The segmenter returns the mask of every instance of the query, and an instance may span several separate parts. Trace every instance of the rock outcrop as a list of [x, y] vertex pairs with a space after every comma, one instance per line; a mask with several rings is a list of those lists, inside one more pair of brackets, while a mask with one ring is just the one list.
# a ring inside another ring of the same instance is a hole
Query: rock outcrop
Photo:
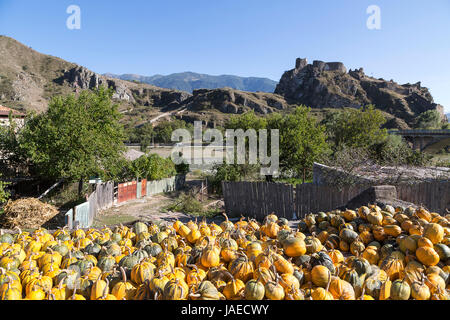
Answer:
[[235, 114], [243, 113], [249, 110], [252, 110], [256, 113], [263, 114], [267, 114], [285, 109], [289, 106], [281, 96], [269, 93], [257, 93], [240, 91], [229, 88], [211, 90], [205, 89], [194, 90], [192, 97], [186, 100], [183, 104], [191, 111], [204, 111], [210, 109], [216, 109], [222, 113]]
[[114, 90], [112, 98], [116, 100], [136, 105], [170, 108], [175, 108], [180, 107], [182, 102], [192, 95], [185, 92], [166, 89], [155, 87], [150, 85], [142, 84], [121, 80], [100, 75], [81, 66], [77, 66], [69, 70], [64, 71], [64, 74], [54, 82], [62, 85], [66, 85], [76, 90], [96, 89], [101, 86], [105, 86]]
[[313, 108], [339, 108], [348, 107], [359, 108], [366, 105], [372, 104], [391, 116], [388, 120], [387, 127], [408, 129], [413, 124], [415, 119], [419, 114], [432, 109], [438, 110], [444, 119], [443, 107], [435, 103], [428, 89], [421, 86], [421, 83], [400, 85], [392, 80], [388, 81], [367, 76], [362, 68], [348, 71], [342, 63], [338, 62], [326, 63], [322, 61], [314, 61], [313, 64], [308, 64], [307, 60], [298, 58], [296, 62], [295, 68], [284, 73], [274, 93], [284, 97], [289, 104], [303, 104]]

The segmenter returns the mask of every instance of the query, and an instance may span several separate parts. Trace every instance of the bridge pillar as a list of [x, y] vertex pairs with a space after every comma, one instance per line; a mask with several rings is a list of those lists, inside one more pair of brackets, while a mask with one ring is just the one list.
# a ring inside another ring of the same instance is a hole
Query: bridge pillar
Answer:
[[420, 150], [421, 148], [419, 138], [414, 138], [412, 139], [413, 141], [413, 149], [416, 150]]
[[426, 137], [420, 137], [420, 150], [423, 150], [426, 145], [425, 138]]

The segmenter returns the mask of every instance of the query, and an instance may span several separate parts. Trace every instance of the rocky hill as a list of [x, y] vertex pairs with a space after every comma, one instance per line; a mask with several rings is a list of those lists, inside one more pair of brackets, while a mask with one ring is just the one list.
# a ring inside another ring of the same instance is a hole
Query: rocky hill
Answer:
[[221, 125], [232, 114], [238, 114], [253, 110], [261, 116], [275, 112], [290, 112], [294, 105], [304, 104], [313, 108], [313, 113], [319, 116], [340, 108], [351, 107], [357, 108], [364, 105], [373, 104], [384, 112], [389, 121], [386, 127], [408, 129], [420, 113], [433, 109], [439, 110], [444, 120], [443, 107], [435, 103], [427, 88], [422, 87], [420, 83], [400, 85], [392, 81], [367, 77], [362, 69], [347, 71], [343, 63], [328, 63], [316, 61], [309, 65], [305, 59], [297, 59], [295, 68], [284, 73], [274, 93], [241, 91], [233, 88], [207, 89], [197, 89], [190, 93], [185, 91], [161, 88], [148, 84], [118, 79], [96, 73], [82, 66], [51, 56], [42, 54], [8, 37], [0, 36], [0, 100], [0, 104], [23, 111], [33, 110], [40, 112], [46, 110], [51, 97], [58, 94], [76, 93], [86, 89], [94, 89], [102, 85], [114, 88], [114, 98], [120, 105], [120, 109], [125, 115], [125, 121], [130, 125], [139, 125], [154, 117], [171, 110], [184, 110], [176, 115], [188, 121], [200, 120]]
[[392, 80], [376, 79], [365, 74], [363, 69], [347, 71], [346, 67], [340, 62], [327, 63], [320, 61], [314, 61], [313, 64], [308, 64], [307, 60], [298, 58], [294, 69], [285, 72], [274, 92], [285, 98], [289, 104], [302, 104], [318, 109], [351, 107], [358, 108], [365, 105], [372, 104], [384, 112], [389, 120], [388, 127], [407, 129], [414, 123], [414, 119], [421, 113], [433, 109], [438, 110], [444, 119], [443, 107], [435, 103], [428, 89], [421, 86], [421, 83], [400, 85]]
[[81, 90], [98, 88], [101, 84], [113, 88], [115, 92], [113, 98], [121, 104], [121, 109], [126, 109], [135, 106], [171, 107], [175, 108], [180, 106], [181, 102], [191, 96], [189, 93], [175, 90], [169, 90], [145, 84], [139, 84], [100, 75], [86, 68], [49, 55], [42, 54], [28, 47], [9, 37], [0, 36], [0, 86], [0, 103], [13, 108], [24, 111], [35, 111], [40, 112], [46, 110], [49, 101], [52, 96], [59, 94], [77, 93]]
[[231, 75], [225, 75], [215, 76], [190, 72], [184, 72], [182, 73], [177, 73], [165, 76], [164, 75], [144, 76], [132, 74], [114, 75], [116, 74], [104, 74], [108, 77], [131, 81], [136, 81], [153, 85], [158, 87], [184, 91], [192, 93], [194, 90], [201, 89], [213, 89], [229, 87], [238, 90], [253, 92], [266, 92], [273, 93], [278, 82], [266, 78], [248, 77], [242, 77]]

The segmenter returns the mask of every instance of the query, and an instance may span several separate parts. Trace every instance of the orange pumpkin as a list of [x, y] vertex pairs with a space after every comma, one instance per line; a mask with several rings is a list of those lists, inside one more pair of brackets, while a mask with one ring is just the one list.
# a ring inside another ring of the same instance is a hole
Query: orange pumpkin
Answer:
[[337, 277], [332, 277], [329, 288], [329, 290], [333, 296], [335, 300], [355, 300], [355, 293], [354, 289], [350, 283]]

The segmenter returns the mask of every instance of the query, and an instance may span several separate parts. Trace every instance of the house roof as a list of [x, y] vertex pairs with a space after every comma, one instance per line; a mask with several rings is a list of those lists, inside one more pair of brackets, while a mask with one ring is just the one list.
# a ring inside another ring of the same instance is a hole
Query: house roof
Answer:
[[9, 116], [10, 112], [12, 112], [13, 116], [24, 117], [26, 115], [16, 110], [0, 105], [0, 116]]
[[124, 153], [124, 157], [128, 160], [133, 161], [139, 158], [144, 155], [146, 154], [142, 152], [134, 149], [129, 149]]

